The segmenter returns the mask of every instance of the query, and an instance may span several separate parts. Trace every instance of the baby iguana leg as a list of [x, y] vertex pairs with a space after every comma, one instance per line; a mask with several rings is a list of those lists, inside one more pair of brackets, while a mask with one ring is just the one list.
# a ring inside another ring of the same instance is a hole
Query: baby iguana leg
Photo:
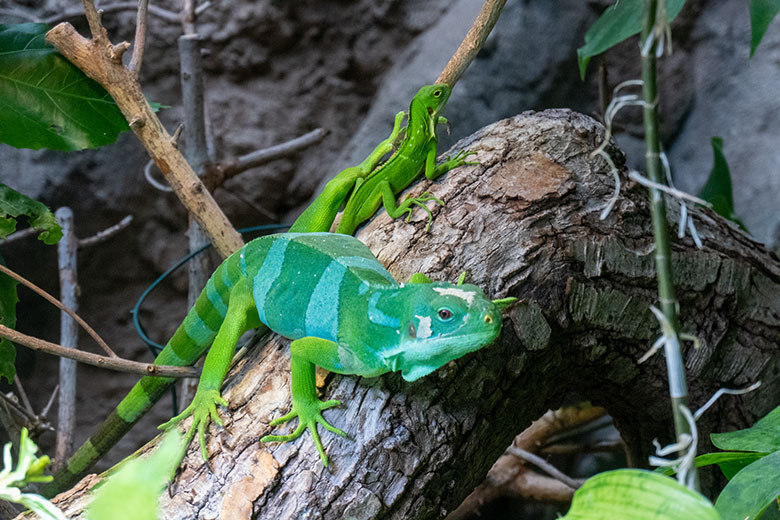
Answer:
[[291, 380], [292, 408], [289, 413], [271, 421], [270, 426], [276, 426], [297, 417], [299, 422], [297, 428], [289, 435], [269, 435], [262, 438], [260, 442], [287, 442], [297, 439], [308, 428], [319, 453], [322, 463], [327, 467], [328, 461], [317, 430], [317, 424], [322, 425], [325, 429], [346, 438], [345, 432], [329, 424], [322, 416], [322, 410], [342, 404], [337, 400], [320, 401], [317, 396], [315, 370], [315, 364], [327, 369], [338, 371], [339, 367], [338, 354], [338, 346], [335, 342], [313, 337], [307, 337], [291, 342]]
[[224, 425], [217, 412], [217, 405], [227, 406], [228, 402], [221, 396], [220, 389], [231, 364], [237, 342], [242, 334], [248, 330], [260, 325], [251, 293], [251, 285], [248, 279], [241, 279], [231, 290], [227, 312], [214, 341], [206, 357], [196, 393], [191, 404], [180, 414], [158, 427], [166, 431], [190, 416], [194, 417], [186, 438], [187, 446], [197, 431], [201, 448], [201, 455], [205, 461], [208, 457], [205, 438], [206, 429], [211, 420], [220, 425]]
[[396, 116], [392, 133], [384, 140], [358, 165], [346, 168], [327, 183], [322, 192], [306, 209], [290, 227], [289, 232], [325, 232], [329, 231], [339, 209], [351, 194], [356, 192], [359, 185], [376, 167], [384, 156], [393, 149], [400, 135], [405, 129], [401, 126], [405, 113], [400, 111]]
[[455, 156], [436, 166], [433, 177], [428, 177], [434, 179], [455, 168], [465, 165], [476, 165], [480, 163], [476, 161], [467, 161], [466, 158], [477, 153], [473, 151], [460, 150]]
[[426, 228], [426, 232], [429, 229], [433, 218], [430, 210], [423, 203], [432, 200], [444, 206], [444, 202], [426, 192], [417, 197], [407, 197], [404, 201], [399, 204], [396, 203], [395, 196], [389, 183], [385, 180], [380, 182], [377, 187], [382, 198], [383, 205], [389, 216], [395, 219], [401, 217], [405, 212], [407, 215], [407, 223], [412, 216], [412, 205], [416, 205], [422, 208], [428, 214], [428, 222]]

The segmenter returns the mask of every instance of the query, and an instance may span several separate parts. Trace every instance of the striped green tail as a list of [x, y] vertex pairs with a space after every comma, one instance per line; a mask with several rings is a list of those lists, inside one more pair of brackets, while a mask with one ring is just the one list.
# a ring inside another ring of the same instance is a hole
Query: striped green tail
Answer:
[[[52, 482], [42, 487], [42, 494], [51, 496], [72, 486], [88, 472], [96, 462], [104, 456], [173, 385], [175, 378], [143, 376], [99, 428], [68, 460], [66, 466], [55, 474]], [[235, 253], [216, 270], [179, 327], [155, 360], [155, 364], [186, 366], [194, 364], [212, 343], [226, 313], [230, 290], [240, 276], [239, 256]]]

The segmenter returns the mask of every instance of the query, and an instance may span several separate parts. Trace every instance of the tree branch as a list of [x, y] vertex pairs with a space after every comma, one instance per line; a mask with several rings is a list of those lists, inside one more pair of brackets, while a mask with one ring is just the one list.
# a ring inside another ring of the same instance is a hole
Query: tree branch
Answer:
[[444, 83], [450, 86], [454, 86], [482, 48], [486, 40], [498, 19], [507, 0], [486, 0], [468, 33], [437, 79], [435, 83]]
[[249, 169], [254, 168], [278, 159], [292, 155], [323, 140], [328, 134], [327, 130], [318, 128], [307, 133], [283, 143], [249, 153], [239, 157], [218, 163], [207, 164], [206, 184], [212, 189], [220, 186], [229, 179]]
[[180, 152], [171, 142], [171, 138], [149, 105], [133, 72], [122, 64], [121, 56], [128, 44], [111, 45], [105, 30], [100, 23], [99, 15], [90, 1], [83, 0], [93, 40], [84, 39], [69, 23], [61, 23], [47, 33], [46, 39], [66, 57], [90, 77], [100, 83], [112, 96], [134, 132], [181, 201], [207, 233], [220, 255], [225, 257], [243, 246], [243, 241]]
[[143, 375], [180, 378], [185, 377], [199, 377], [200, 371], [196, 368], [142, 363], [117, 357], [107, 357], [72, 348], [62, 346], [18, 332], [0, 324], [0, 336], [14, 342], [34, 350], [74, 360], [86, 364], [115, 371]]

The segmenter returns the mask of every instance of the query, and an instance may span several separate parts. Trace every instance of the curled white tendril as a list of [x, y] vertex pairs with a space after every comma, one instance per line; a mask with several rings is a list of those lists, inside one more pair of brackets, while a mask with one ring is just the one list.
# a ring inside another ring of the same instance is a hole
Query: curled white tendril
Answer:
[[174, 190], [169, 186], [160, 182], [153, 177], [152, 170], [155, 164], [153, 160], [147, 162], [144, 168], [144, 176], [148, 183], [157, 189], [164, 192], [171, 192]]
[[605, 134], [602, 143], [590, 155], [590, 157], [600, 156], [608, 163], [610, 172], [615, 182], [615, 188], [613, 194], [600, 214], [600, 219], [605, 220], [618, 200], [621, 184], [617, 169], [614, 164], [610, 156], [605, 151], [606, 146], [608, 145], [612, 135], [612, 123], [615, 116], [619, 110], [626, 106], [644, 106], [644, 102], [638, 94], [629, 94], [618, 96], [619, 91], [626, 87], [639, 86], [643, 84], [641, 80], [628, 80], [617, 85], [613, 90], [613, 97], [606, 109], [604, 116], [605, 128]]
[[[680, 404], [679, 409], [688, 422], [691, 434], [684, 433], [680, 435], [677, 442], [662, 447], [656, 438], [652, 441], [656, 449], [656, 456], [649, 456], [649, 464], [660, 467], [670, 467], [674, 469], [676, 473], [678, 483], [692, 489], [694, 488], [695, 473], [693, 472], [698, 441], [698, 433], [694, 416], [686, 406]], [[673, 453], [682, 453], [679, 457], [671, 459], [665, 457]]]
[[[679, 483], [693, 489], [694, 475], [693, 471], [695, 460], [698, 438], [696, 422], [723, 394], [740, 395], [753, 391], [761, 385], [760, 381], [742, 389], [732, 389], [722, 388], [716, 391], [710, 399], [693, 414], [686, 406], [680, 404], [680, 411], [689, 423], [690, 434], [681, 434], [675, 443], [662, 447], [657, 440], [653, 440], [656, 450], [656, 455], [648, 458], [651, 465], [662, 467], [670, 467], [674, 469]], [[662, 330], [662, 335], [639, 361], [641, 364], [658, 351], [661, 347], [671, 343], [678, 346], [680, 340], [686, 340], [693, 341], [695, 349], [700, 347], [700, 340], [694, 336], [685, 333], [675, 334], [674, 329], [664, 314], [656, 307], [650, 306], [651, 310], [658, 320]], [[682, 453], [679, 457], [671, 459], [663, 457], [673, 453]], [[672, 397], [682, 397], [678, 392], [672, 391]]]

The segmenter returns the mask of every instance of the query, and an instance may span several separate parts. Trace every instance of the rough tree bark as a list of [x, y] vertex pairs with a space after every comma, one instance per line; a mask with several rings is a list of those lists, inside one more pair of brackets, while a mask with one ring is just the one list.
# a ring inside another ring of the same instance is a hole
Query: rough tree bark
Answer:
[[[346, 407], [325, 412], [329, 421], [347, 431], [352, 441], [324, 432], [325, 447], [332, 462], [325, 470], [308, 435], [293, 443], [264, 445], [257, 440], [269, 432], [268, 421], [290, 408], [288, 342], [277, 337], [244, 357], [232, 370], [224, 394], [231, 404], [224, 429], [211, 427], [209, 463], [205, 465], [193, 444], [172, 496], [164, 497], [165, 518], [360, 518], [425, 519], [445, 516], [477, 485], [514, 436], [549, 409], [575, 394], [607, 408], [615, 419], [637, 465], [644, 465], [654, 437], [669, 441], [672, 423], [662, 354], [639, 366], [636, 362], [656, 338], [660, 327], [647, 307], [657, 299], [646, 189], [624, 178], [619, 203], [604, 222], [598, 216], [614, 187], [604, 160], [589, 155], [603, 137], [603, 127], [588, 117], [564, 109], [524, 114], [490, 125], [455, 146], [478, 151], [479, 166], [457, 169], [435, 184], [421, 182], [411, 192], [429, 190], [447, 204], [435, 209], [432, 231], [424, 233], [425, 214], [416, 211], [412, 224], [379, 215], [358, 235], [399, 280], [419, 270], [437, 279], [455, 280], [463, 269], [493, 297], [516, 296], [521, 301], [506, 313], [502, 335], [494, 345], [454, 362], [413, 384], [404, 383], [397, 373], [373, 379], [336, 376], [324, 377], [324, 395], [344, 401]], [[689, 238], [674, 241], [674, 266], [681, 303], [683, 330], [700, 335], [702, 348], [685, 347], [692, 406], [700, 405], [721, 386], [742, 387], [760, 379], [764, 386], [748, 396], [723, 398], [698, 424], [704, 449], [708, 433], [746, 426], [778, 404], [780, 356], [780, 263], [776, 256], [709, 210], [693, 210], [693, 217], [705, 246], [697, 250]], [[92, 480], [83, 481], [61, 504], [77, 510]], [[610, 153], [619, 166], [624, 162], [620, 151], [612, 147]]]

